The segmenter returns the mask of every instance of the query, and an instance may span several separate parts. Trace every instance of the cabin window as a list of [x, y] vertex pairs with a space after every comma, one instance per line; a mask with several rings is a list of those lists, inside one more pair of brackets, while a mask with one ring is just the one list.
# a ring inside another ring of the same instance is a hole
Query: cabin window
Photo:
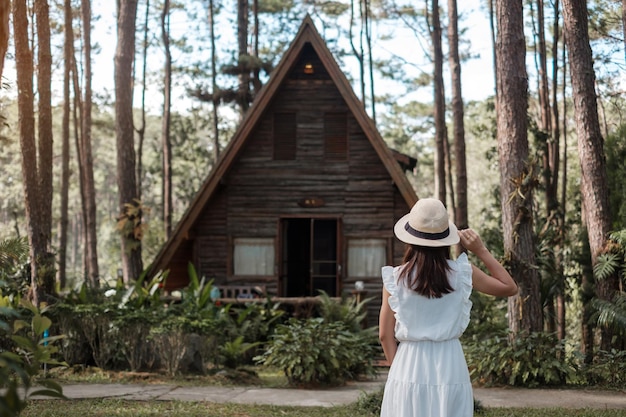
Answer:
[[348, 267], [348, 277], [375, 277], [380, 276], [381, 268], [386, 265], [387, 261], [386, 254], [386, 239], [350, 239], [348, 242], [348, 251], [347, 255]]
[[239, 276], [270, 276], [274, 275], [274, 259], [275, 255], [274, 242], [274, 238], [234, 238], [234, 244], [233, 259], [234, 275]]
[[348, 144], [347, 135], [347, 115], [344, 111], [339, 113], [325, 113], [324, 118], [324, 154], [326, 159], [333, 160], [347, 160], [347, 148]]
[[274, 155], [274, 160], [294, 160], [296, 157], [296, 113], [274, 113], [273, 120], [273, 133]]

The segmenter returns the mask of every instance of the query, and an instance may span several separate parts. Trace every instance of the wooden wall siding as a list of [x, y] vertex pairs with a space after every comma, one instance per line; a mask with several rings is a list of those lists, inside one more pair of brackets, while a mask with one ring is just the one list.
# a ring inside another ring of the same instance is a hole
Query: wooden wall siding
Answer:
[[189, 281], [188, 270], [188, 266], [189, 262], [193, 262], [193, 254], [194, 252], [192, 240], [185, 240], [179, 247], [172, 261], [168, 267], [169, 271], [165, 285], [165, 289], [168, 290], [175, 289], [186, 286]]
[[225, 187], [220, 187], [207, 205], [203, 213], [199, 218], [194, 228], [195, 240], [195, 248], [196, 258], [194, 261], [200, 278], [204, 275], [207, 279], [214, 279], [215, 285], [222, 285], [226, 284], [227, 270], [227, 262], [229, 250], [229, 241], [227, 227], [227, 196]]

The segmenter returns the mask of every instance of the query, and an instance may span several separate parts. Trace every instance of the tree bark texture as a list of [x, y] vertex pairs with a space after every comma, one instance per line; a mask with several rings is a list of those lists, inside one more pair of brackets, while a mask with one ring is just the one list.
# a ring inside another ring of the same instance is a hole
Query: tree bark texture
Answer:
[[117, 161], [117, 182], [119, 190], [119, 198], [120, 218], [131, 222], [130, 228], [122, 232], [122, 262], [123, 278], [126, 283], [138, 278], [143, 268], [141, 254], [141, 244], [132, 222], [140, 223], [141, 219], [136, 217], [136, 208], [140, 203], [137, 198], [135, 171], [135, 158], [132, 101], [132, 79], [135, 50], [135, 35], [137, 8], [137, 0], [123, 0], [119, 2], [118, 29], [118, 41], [115, 56], [115, 98]]
[[42, 258], [42, 266], [46, 269], [41, 269], [39, 276], [42, 293], [47, 294], [55, 294], [55, 280], [56, 274], [55, 270], [54, 255], [51, 251], [52, 219], [52, 198], [53, 194], [52, 177], [53, 134], [52, 125], [51, 90], [52, 60], [50, 41], [50, 35], [49, 8], [47, 0], [36, 0], [34, 6], [36, 21], [37, 45], [37, 82], [38, 100], [37, 104], [38, 110], [38, 188], [41, 200], [39, 203], [42, 207], [40, 217], [36, 219], [45, 237], [46, 247], [45, 262]]
[[442, 39], [442, 32], [439, 11], [439, 5], [438, 0], [433, 0], [431, 14], [432, 24], [431, 35], [433, 52], [434, 68], [433, 80], [434, 90], [434, 103], [435, 139], [436, 150], [435, 163], [435, 176], [436, 196], [446, 205], [446, 194], [447, 196], [446, 185], [445, 150], [445, 142], [447, 139], [447, 130], [445, 120], [445, 93], [443, 81], [443, 62]]
[[239, 104], [241, 111], [241, 117], [245, 114], [249, 107], [250, 83], [250, 75], [247, 63], [246, 64], [248, 53], [248, 34], [249, 12], [249, 7], [248, 0], [238, 0], [237, 17], [238, 26], [237, 27], [238, 51], [239, 55], [238, 65], [240, 70], [239, 81]]
[[527, 131], [528, 80], [525, 68], [525, 41], [523, 27], [523, 9], [521, 0], [504, 0], [496, 3], [497, 34], [496, 51], [498, 65], [497, 80], [497, 129], [503, 229], [504, 239], [505, 264], [520, 287], [519, 294], [509, 298], [508, 314], [510, 330], [515, 334], [522, 332], [541, 331], [543, 322], [539, 286], [539, 278], [535, 267], [532, 201], [535, 181], [528, 165], [529, 153]]
[[458, 23], [457, 0], [448, 0], [448, 11], [449, 19], [448, 29], [449, 61], [451, 77], [452, 114], [453, 126], [453, 137], [456, 183], [456, 208], [454, 217], [457, 227], [462, 228], [468, 228], [467, 174], [466, 163], [465, 132], [464, 129], [464, 106], [462, 94], [461, 75], [461, 63], [458, 48]]
[[212, 91], [212, 112], [213, 118], [212, 123], [213, 133], [214, 161], [218, 160], [220, 154], [219, 137], [219, 127], [218, 112], [219, 100], [217, 97], [217, 60], [215, 36], [215, 17], [214, 0], [209, 0], [209, 20], [210, 32], [211, 54], [211, 69]]
[[[28, 235], [30, 248], [31, 284], [29, 297], [36, 306], [43, 300], [46, 294], [54, 294], [54, 256], [50, 253], [51, 225], [51, 207], [46, 196], [51, 195], [51, 178], [43, 178], [52, 172], [52, 135], [39, 135], [39, 145], [35, 139], [35, 126], [33, 80], [34, 71], [33, 56], [30, 46], [29, 35], [29, 24], [27, 14], [27, 3], [23, 0], [15, 0], [12, 6], [14, 30], [14, 38], [18, 96], [18, 124], [22, 159], [21, 164], [23, 180], [24, 198]], [[43, 49], [38, 56], [45, 61], [41, 65], [46, 66], [46, 44], [50, 42], [48, 25], [46, 34], [46, 17], [38, 19], [36, 31], [38, 37], [43, 36]], [[35, 3], [35, 15], [46, 13], [47, 18], [47, 2]], [[51, 68], [39, 68], [44, 78], [50, 73]], [[50, 191], [42, 189], [49, 184]], [[44, 101], [48, 93], [44, 90]], [[43, 124], [47, 123], [45, 114]], [[53, 288], [49, 287], [50, 280]]]
[[170, 237], [172, 230], [172, 214], [173, 210], [172, 203], [172, 150], [170, 136], [170, 124], [172, 61], [170, 50], [169, 29], [169, 0], [165, 0], [161, 16], [161, 22], [162, 38], [164, 45], [165, 58], [164, 71], [164, 86], [163, 91], [164, 99], [162, 119], [162, 140], [163, 196], [163, 218], [166, 239]]
[[[588, 27], [587, 4], [585, 0], [563, 0], [563, 10], [565, 31], [570, 67], [570, 74], [578, 140], [578, 150], [581, 168], [581, 180], [582, 198], [588, 233], [592, 265], [596, 265], [598, 256], [606, 252], [606, 245], [611, 226], [611, 218], [608, 191], [605, 154], [598, 116], [592, 53], [589, 41]], [[614, 275], [596, 283], [597, 296], [605, 300], [611, 300], [618, 288], [618, 275]], [[611, 345], [612, 332], [604, 328], [602, 332], [601, 349], [608, 350]]]
[[63, 95], [62, 138], [61, 174], [60, 197], [60, 218], [58, 228], [59, 239], [58, 246], [58, 260], [57, 281], [61, 289], [65, 288], [67, 279], [67, 245], [69, 182], [70, 173], [69, 169], [70, 149], [70, 125], [71, 105], [70, 86], [72, 66], [73, 42], [73, 26], [71, 0], [64, 0], [64, 62]]
[[85, 251], [87, 270], [87, 279], [91, 286], [95, 288], [99, 287], [99, 271], [97, 249], [97, 239], [96, 196], [93, 168], [93, 160], [91, 139], [92, 119], [92, 91], [91, 82], [92, 78], [91, 57], [91, 0], [81, 0], [81, 11], [83, 27], [84, 61], [84, 96], [82, 109], [81, 142], [81, 154], [79, 158], [83, 167], [84, 198], [83, 203], [83, 210], [85, 210], [86, 244]]
[[142, 60], [142, 81], [141, 104], [141, 126], [136, 129], [138, 136], [136, 170], [136, 180], [137, 198], [142, 201], [142, 189], [143, 165], [143, 151], [146, 127], [146, 101], [147, 79], [147, 57], [149, 45], [148, 37], [149, 33], [150, 1], [146, 0], [144, 17], [143, 40], [142, 49], [143, 47]]

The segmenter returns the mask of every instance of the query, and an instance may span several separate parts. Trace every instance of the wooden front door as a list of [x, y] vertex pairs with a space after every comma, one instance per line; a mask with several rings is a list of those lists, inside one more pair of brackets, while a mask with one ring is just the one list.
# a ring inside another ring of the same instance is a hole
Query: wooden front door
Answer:
[[339, 293], [339, 233], [338, 218], [287, 218], [281, 220], [280, 287], [281, 296], [290, 297], [316, 296], [322, 290], [334, 297]]

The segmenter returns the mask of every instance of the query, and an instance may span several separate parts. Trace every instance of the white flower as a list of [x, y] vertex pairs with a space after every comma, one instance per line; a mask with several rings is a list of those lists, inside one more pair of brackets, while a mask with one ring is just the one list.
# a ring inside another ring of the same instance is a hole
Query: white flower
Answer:
[[115, 295], [116, 294], [116, 290], [114, 289], [110, 289], [106, 291], [105, 291], [104, 295], [107, 297], [111, 297]]

